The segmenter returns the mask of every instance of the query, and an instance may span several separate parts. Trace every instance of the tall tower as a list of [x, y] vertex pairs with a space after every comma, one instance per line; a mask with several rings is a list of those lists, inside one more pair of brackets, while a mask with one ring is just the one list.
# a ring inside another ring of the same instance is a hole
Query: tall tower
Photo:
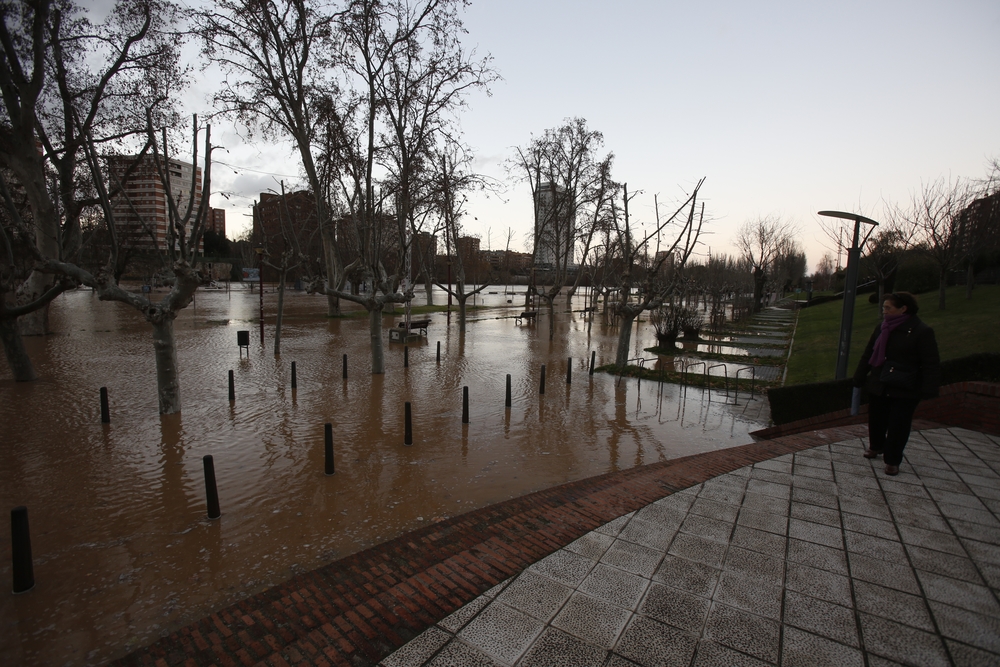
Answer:
[[574, 209], [571, 194], [557, 184], [550, 182], [541, 182], [537, 190], [535, 200], [536, 218], [535, 222], [536, 250], [534, 261], [539, 268], [549, 268], [558, 265], [573, 266], [575, 259], [575, 240], [576, 234]]

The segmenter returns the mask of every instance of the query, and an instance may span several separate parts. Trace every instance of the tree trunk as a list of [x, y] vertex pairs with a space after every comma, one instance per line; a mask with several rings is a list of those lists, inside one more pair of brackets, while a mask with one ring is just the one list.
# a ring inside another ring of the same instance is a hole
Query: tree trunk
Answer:
[[341, 315], [340, 302], [339, 297], [327, 294], [328, 308], [328, 317], [338, 317]]
[[382, 304], [378, 304], [369, 311], [371, 343], [372, 363], [372, 374], [384, 374], [385, 370], [384, 361], [384, 354], [382, 330]]
[[430, 276], [426, 276], [425, 279], [425, 286], [426, 306], [433, 306], [433, 282]]
[[554, 312], [555, 296], [551, 296], [553, 297], [546, 299], [547, 309], [548, 309], [549, 329], [549, 339], [550, 341], [554, 340], [555, 322]]
[[966, 280], [966, 298], [971, 300], [974, 286], [974, 264], [970, 258], [967, 269]]
[[577, 288], [576, 289], [576, 285], [568, 287], [566, 295], [566, 310], [571, 312], [572, 308], [572, 300]]
[[457, 298], [459, 307], [459, 331], [464, 333], [466, 330], [466, 303], [468, 294], [459, 294]]
[[939, 279], [939, 310], [946, 310], [946, 298], [947, 276], [947, 271], [942, 269]]
[[173, 414], [181, 411], [180, 389], [176, 348], [173, 326], [174, 320], [174, 313], [163, 313], [157, 321], [151, 322], [153, 329], [153, 339], [155, 354], [157, 374], [157, 386], [160, 414]]
[[279, 274], [277, 310], [274, 340], [274, 356], [280, 356], [280, 348], [283, 312], [283, 304], [286, 282], [286, 277], [287, 271], [283, 269]]
[[24, 347], [19, 325], [18, 318], [0, 318], [0, 335], [7, 361], [16, 382], [28, 382], [36, 380], [37, 376], [32, 363]]
[[616, 365], [620, 366], [624, 366], [629, 357], [631, 336], [632, 332], [631, 325], [636, 316], [630, 313], [621, 313], [621, 321], [619, 329], [619, 336], [616, 355]]

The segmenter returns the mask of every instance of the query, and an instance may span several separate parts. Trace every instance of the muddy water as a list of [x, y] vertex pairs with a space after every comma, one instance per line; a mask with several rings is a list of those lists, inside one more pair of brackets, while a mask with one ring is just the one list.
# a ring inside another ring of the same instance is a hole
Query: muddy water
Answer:
[[[613, 359], [617, 331], [596, 320], [589, 335], [582, 313], [558, 312], [556, 340], [548, 341], [546, 318], [531, 326], [515, 326], [513, 315], [521, 311], [523, 296], [485, 295], [490, 310], [474, 312], [465, 335], [443, 314], [433, 314], [428, 338], [410, 346], [409, 368], [403, 368], [403, 347], [386, 342], [387, 374], [371, 376], [367, 318], [327, 320], [323, 298], [294, 293], [288, 297], [281, 357], [272, 354], [274, 293], [266, 294], [268, 331], [262, 350], [255, 320], [258, 296], [241, 291], [204, 292], [176, 320], [184, 412], [165, 418], [158, 417], [151, 331], [132, 311], [82, 290], [61, 296], [52, 306], [52, 335], [27, 341], [41, 381], [15, 385], [5, 365], [0, 370], [0, 496], [4, 508], [28, 506], [37, 587], [23, 595], [0, 594], [0, 665], [96, 664], [120, 656], [216, 609], [307, 570], [437, 520], [557, 484], [636, 465], [749, 442], [761, 401], [725, 406], [697, 390], [586, 374], [592, 349], [599, 365]], [[202, 456], [213, 454], [223, 515], [219, 521], [206, 520]], [[333, 423], [337, 474], [324, 476], [323, 423]], [[0, 580], [6, 589], [12, 579], [10, 532], [0, 530]], [[636, 357], [653, 344], [651, 327], [644, 322], [632, 336]], [[413, 403], [414, 446], [403, 447], [404, 401]], [[109, 388], [112, 424], [101, 425], [98, 389]], [[250, 354], [240, 356], [235, 334], [240, 329], [252, 330]], [[461, 424], [462, 386], [470, 387], [471, 424]], [[513, 381], [513, 408], [504, 410], [505, 374]], [[228, 402], [227, 371], [235, 370], [237, 401]], [[298, 390], [289, 389], [290, 362], [297, 361]], [[545, 396], [538, 393], [541, 364], [548, 366]], [[566, 358], [573, 358], [572, 384], [566, 385]], [[349, 379], [341, 379], [343, 353], [349, 358]], [[435, 361], [436, 342], [441, 341], [442, 362]]]

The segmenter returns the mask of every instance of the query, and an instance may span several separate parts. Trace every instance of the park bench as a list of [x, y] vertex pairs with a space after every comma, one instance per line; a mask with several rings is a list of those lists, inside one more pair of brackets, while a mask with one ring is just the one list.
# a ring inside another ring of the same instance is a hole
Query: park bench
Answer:
[[430, 319], [423, 319], [419, 320], [411, 320], [407, 328], [406, 321], [397, 323], [398, 328], [408, 329], [408, 331], [418, 330], [423, 335], [427, 336], [427, 329], [430, 323]]
[[519, 315], [515, 317], [515, 324], [518, 325], [522, 323], [522, 320], [527, 320], [530, 324], [537, 316], [537, 311], [524, 311]]

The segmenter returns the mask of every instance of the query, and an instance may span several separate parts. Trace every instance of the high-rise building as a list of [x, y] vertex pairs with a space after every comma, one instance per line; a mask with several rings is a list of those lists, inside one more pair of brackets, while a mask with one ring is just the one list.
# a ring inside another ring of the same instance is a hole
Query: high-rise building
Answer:
[[536, 244], [535, 265], [541, 268], [552, 268], [558, 265], [574, 266], [576, 228], [571, 195], [562, 187], [550, 182], [543, 182], [538, 187], [535, 200], [536, 213], [535, 230]]
[[[168, 190], [159, 176], [153, 158], [147, 155], [128, 173], [137, 158], [133, 156], [114, 156], [109, 159], [109, 167], [115, 177], [111, 184], [114, 188], [120, 178], [123, 192], [115, 196], [112, 201], [112, 208], [118, 228], [120, 242], [131, 244], [135, 248], [145, 250], [166, 249], [168, 245], [168, 232], [170, 217], [168, 206]], [[195, 221], [202, 194], [201, 167], [196, 168], [191, 164], [172, 159], [167, 161], [167, 186], [179, 214], [183, 219], [191, 203], [191, 218], [185, 233], [189, 233]], [[191, 199], [192, 177], [196, 178], [193, 203]], [[174, 245], [181, 241], [177, 238]]]
[[480, 238], [469, 236], [464, 236], [456, 238], [455, 243], [456, 251], [463, 261], [470, 264], [478, 260], [480, 245]]
[[222, 237], [226, 237], [226, 209], [210, 208], [208, 220], [206, 226], [206, 231], [210, 230]]
[[[317, 221], [316, 201], [312, 193], [306, 189], [281, 195], [270, 193], [261, 193], [259, 198], [258, 213], [259, 230], [255, 232], [254, 245], [263, 242], [270, 254], [275, 257], [286, 250], [291, 249], [294, 237], [300, 251], [313, 263], [318, 267], [323, 258], [323, 244]], [[306, 273], [309, 267], [301, 267], [298, 272]], [[259, 236], [260, 230], [264, 234], [263, 240]]]

